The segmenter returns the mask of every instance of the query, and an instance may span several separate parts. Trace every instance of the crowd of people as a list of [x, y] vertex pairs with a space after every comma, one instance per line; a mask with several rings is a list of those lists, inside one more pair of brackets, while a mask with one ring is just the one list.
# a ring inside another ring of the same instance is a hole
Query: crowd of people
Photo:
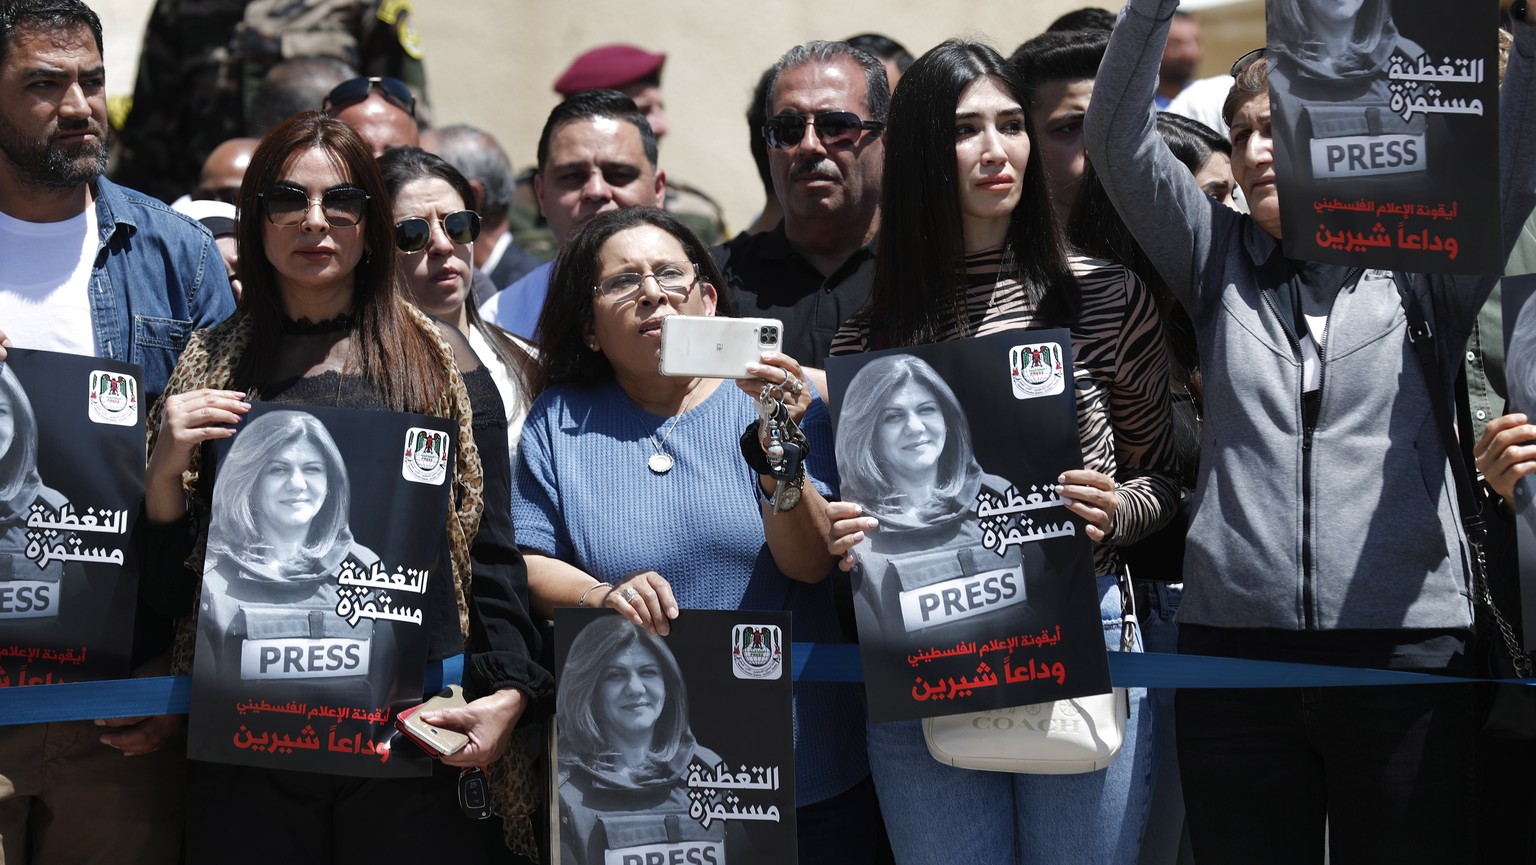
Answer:
[[[900, 628], [886, 558], [974, 545], [980, 530], [961, 503], [1007, 483], [979, 466], [955, 395], [924, 362], [896, 356], [867, 365], [834, 436], [826, 359], [1036, 327], [1069, 329], [1081, 464], [1054, 488], [1090, 540], [1105, 645], [1196, 655], [1486, 677], [1474, 614], [1479, 550], [1496, 585], [1513, 583], [1513, 507], [1536, 452], [1525, 382], [1505, 381], [1496, 278], [1368, 270], [1286, 257], [1269, 81], [1291, 88], [1421, 49], [1396, 33], [1388, 1], [1274, 0], [1280, 25], [1317, 38], [1313, 54], [1237, 57], [1230, 76], [1195, 81], [1200, 22], [1171, 0], [1071, 12], [1006, 56], [982, 42], [953, 38], [917, 55], [878, 33], [792, 45], [761, 77], [746, 113], [765, 204], [748, 229], [730, 237], [715, 201], [661, 167], [663, 54], [630, 45], [602, 45], [572, 59], [524, 175], [487, 132], [430, 114], [409, 3], [362, 2], [157, 4], [132, 110], [116, 135], [108, 117], [100, 20], [82, 0], [0, 0], [0, 344], [139, 363], [148, 412], [134, 675], [183, 674], [222, 655], [244, 595], [295, 613], [332, 606], [337, 568], [378, 558], [348, 530], [349, 482], [335, 442], [304, 406], [432, 414], [455, 429], [446, 521], [430, 526], [442, 575], [424, 600], [429, 662], [462, 657], [466, 704], [423, 716], [469, 740], [423, 778], [354, 778], [189, 759], [182, 715], [4, 725], [0, 718], [0, 863], [360, 862], [405, 856], [460, 863], [661, 861], [614, 854], [690, 842], [729, 852], [735, 829], [687, 827], [689, 761], [720, 759], [690, 732], [686, 686], [665, 635], [688, 609], [792, 611], [795, 641], [854, 641], [841, 592], [868, 580], [876, 618]], [[857, 684], [803, 681], [793, 687], [798, 860], [813, 863], [1095, 863], [1536, 862], [1536, 728], [1493, 737], [1483, 723], [1496, 693], [1472, 682], [1374, 686], [1131, 689], [1124, 745], [1107, 770], [1057, 776], [958, 769], [930, 758], [919, 721], [870, 723]], [[1519, 1], [1503, 4], [1499, 214], [1511, 274], [1536, 256], [1534, 31]], [[664, 319], [674, 315], [778, 318], [784, 340], [735, 380], [662, 374], [658, 366]], [[557, 692], [547, 623], [561, 607], [612, 611], [579, 638]], [[27, 399], [6, 370], [3, 450], [37, 446]], [[489, 768], [494, 821], [464, 819], [461, 769]], [[23, 471], [0, 510], [18, 513], [49, 489]], [[241, 431], [221, 472], [237, 492], [213, 496], [211, 447]], [[1475, 482], [1490, 540], [1469, 532], [1460, 481]], [[558, 719], [557, 758], [541, 769], [542, 729]], [[283, 409], [247, 418], [255, 400]]]

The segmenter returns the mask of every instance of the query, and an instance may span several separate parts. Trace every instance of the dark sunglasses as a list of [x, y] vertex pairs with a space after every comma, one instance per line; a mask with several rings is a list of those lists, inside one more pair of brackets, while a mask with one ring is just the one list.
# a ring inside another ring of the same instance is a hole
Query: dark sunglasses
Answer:
[[324, 99], [323, 108], [328, 114], [334, 114], [345, 108], [365, 100], [376, 87], [385, 100], [395, 105], [415, 117], [415, 98], [405, 83], [396, 78], [375, 76], [349, 79], [336, 86]]
[[312, 205], [319, 203], [326, 222], [333, 227], [349, 227], [357, 225], [362, 219], [369, 196], [364, 190], [349, 185], [326, 190], [319, 199], [312, 199], [305, 190], [289, 185], [278, 185], [260, 194], [268, 221], [277, 226], [292, 226], [302, 222]]
[[423, 217], [409, 217], [396, 222], [394, 226], [395, 247], [402, 253], [414, 253], [425, 249], [430, 242], [432, 222], [440, 221], [445, 235], [456, 244], [471, 244], [479, 235], [481, 228], [481, 219], [475, 211], [461, 210], [445, 214], [440, 220]]
[[1230, 69], [1230, 75], [1235, 78], [1240, 76], [1257, 61], [1265, 58], [1267, 49], [1263, 47], [1259, 47], [1248, 52], [1239, 57], [1232, 65]]
[[877, 132], [886, 126], [882, 121], [866, 120], [851, 112], [837, 111], [833, 112], [818, 112], [813, 115], [783, 114], [772, 117], [767, 120], [762, 130], [768, 144], [775, 149], [789, 149], [803, 141], [807, 124], [813, 125], [823, 146], [830, 146], [853, 143], [866, 130]]

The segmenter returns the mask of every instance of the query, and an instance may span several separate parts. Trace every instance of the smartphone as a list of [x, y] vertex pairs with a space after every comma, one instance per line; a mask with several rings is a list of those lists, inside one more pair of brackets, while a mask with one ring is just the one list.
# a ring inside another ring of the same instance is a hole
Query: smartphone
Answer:
[[398, 730], [433, 756], [446, 756], [454, 754], [463, 749], [469, 742], [468, 735], [458, 731], [434, 726], [420, 719], [420, 712], [464, 707], [466, 702], [460, 685], [449, 685], [444, 691], [420, 704], [397, 714], [395, 724]]
[[782, 342], [782, 323], [778, 319], [672, 315], [662, 319], [660, 371], [663, 375], [733, 379], [750, 377], [746, 368], [748, 364], [759, 362], [763, 351], [780, 351]]

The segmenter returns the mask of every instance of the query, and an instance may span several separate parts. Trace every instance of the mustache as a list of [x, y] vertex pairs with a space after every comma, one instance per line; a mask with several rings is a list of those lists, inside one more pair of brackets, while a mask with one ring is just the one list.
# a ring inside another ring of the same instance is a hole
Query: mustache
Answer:
[[826, 157], [813, 157], [801, 161], [792, 166], [790, 174], [790, 180], [796, 180], [808, 175], [814, 174], [831, 176], [841, 182], [842, 174], [836, 163]]
[[51, 137], [61, 134], [71, 134], [83, 132], [88, 132], [103, 140], [105, 136], [103, 127], [92, 118], [78, 118], [69, 120], [59, 120]]

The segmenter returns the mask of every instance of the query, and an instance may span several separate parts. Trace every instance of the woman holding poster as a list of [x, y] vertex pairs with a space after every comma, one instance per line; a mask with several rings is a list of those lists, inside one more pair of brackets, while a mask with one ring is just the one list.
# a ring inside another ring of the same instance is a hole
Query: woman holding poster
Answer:
[[[1169, 518], [1179, 490], [1172, 470], [1168, 370], [1155, 303], [1143, 284], [1123, 268], [1065, 255], [1048, 197], [1031, 123], [1021, 101], [1022, 85], [991, 47], [952, 39], [928, 52], [907, 71], [893, 96], [887, 136], [882, 228], [873, 294], [868, 307], [838, 333], [833, 355], [983, 335], [1017, 328], [1071, 326], [1074, 364], [1071, 371], [1085, 468], [1062, 474], [1054, 490], [1085, 523], [1094, 551], [1106, 646], [1119, 649], [1123, 622], [1117, 546], [1135, 541]], [[1135, 689], [1124, 748], [1107, 770], [1079, 775], [1019, 775], [958, 769], [931, 760], [917, 720], [870, 726], [870, 759], [898, 862], [1115, 863], [1135, 861], [1148, 808], [1151, 725], [1138, 723], [1146, 702], [1144, 689]], [[833, 550], [846, 570], [862, 564], [850, 548], [883, 529], [885, 519], [866, 515], [856, 504], [833, 503]], [[964, 832], [932, 831], [948, 825], [965, 825]]]
[[585, 627], [573, 641], [564, 668], [557, 699], [561, 862], [586, 865], [623, 860], [626, 847], [684, 857], [678, 861], [730, 863], [726, 840], [745, 840], [727, 830], [725, 820], [707, 827], [689, 813], [697, 798], [690, 796], [689, 769], [696, 762], [712, 769], [722, 762], [720, 756], [696, 742], [690, 728], [687, 693], [681, 669], [667, 644], [638, 625], [619, 616], [606, 616]]
[[[1282, 247], [1282, 197], [1306, 196], [1305, 181], [1276, 167], [1270, 64], [1240, 65], [1224, 107], [1234, 146], [1233, 170], [1252, 211], [1241, 215], [1212, 203], [1158, 142], [1150, 102], [1175, 0], [1130, 0], [1109, 42], [1085, 125], [1090, 156], [1126, 224], [1195, 323], [1206, 410], [1185, 560], [1185, 591], [1179, 613], [1182, 654], [1473, 675], [1471, 560], [1446, 447], [1437, 416], [1453, 417], [1450, 382], [1456, 379], [1467, 337], [1495, 278], [1381, 270], [1289, 258]], [[1333, 862], [1457, 861], [1477, 843], [1470, 819], [1478, 722], [1472, 686], [1443, 684], [1386, 688], [1179, 689], [1175, 698], [1180, 767], [1192, 846], [1197, 860], [1306, 863]], [[1518, 20], [1500, 105], [1500, 152], [1471, 150], [1474, 159], [1500, 164], [1502, 204], [1485, 215], [1502, 219], [1498, 258], [1506, 258], [1536, 200], [1536, 154], [1529, 147], [1536, 96], [1529, 81], [1536, 32]], [[1469, 10], [1428, 3], [1443, 30], [1493, 42], [1491, 3], [1486, 27]], [[1264, 778], [1234, 797], [1233, 778]]]
[[[571, 236], [557, 261], [539, 331], [547, 335], [534, 385], [537, 395], [524, 428], [512, 509], [528, 564], [535, 610], [550, 617], [558, 607], [608, 608], [664, 637], [681, 609], [790, 610], [794, 615], [796, 640], [840, 639], [831, 589], [824, 511], [833, 454], [826, 407], [796, 360], [770, 352], [739, 383], [717, 378], [661, 375], [658, 367], [663, 319], [671, 315], [716, 315], [723, 279], [707, 248], [686, 225], [660, 209], [629, 208], [597, 215]], [[840, 683], [805, 683], [794, 686], [796, 811], [820, 815], [797, 833], [800, 863], [868, 863], [874, 852], [863, 839], [878, 829], [879, 818], [861, 740], [864, 716], [859, 690]], [[762, 450], [757, 397], [769, 383], [781, 387], [787, 413], [802, 427], [810, 446], [798, 505], [776, 512], [765, 502], [781, 482], [744, 459], [743, 448]]]
[[[504, 413], [494, 383], [456, 330], [433, 323], [405, 300], [395, 263], [390, 197], [369, 149], [349, 126], [318, 111], [292, 117], [266, 135], [254, 154], [239, 196], [243, 294], [239, 311], [221, 326], [194, 334], [151, 421], [152, 449], [146, 481], [146, 517], [162, 527], [148, 554], [162, 564], [154, 593], [166, 610], [185, 616], [185, 599], [198, 596], [211, 501], [203, 444], [236, 434], [254, 398], [280, 403], [429, 414], [456, 422], [457, 434], [446, 480], [451, 492], [447, 520], [441, 528], [441, 559], [424, 599], [429, 660], [442, 660], [463, 652], [466, 708], [430, 713], [422, 720], [468, 733], [468, 746], [436, 764], [427, 778], [347, 780], [303, 772], [189, 761], [188, 861], [358, 863], [398, 858], [486, 862], [487, 823], [463, 820], [456, 793], [459, 767], [491, 765], [493, 802], [519, 852], [534, 852], [532, 813], [539, 795], [524, 753], [508, 746], [513, 727], [526, 709], [551, 697], [550, 676], [534, 661], [539, 641], [523, 602], [525, 571], [512, 542]], [[176, 653], [178, 672], [188, 671], [200, 604], [184, 622]], [[282, 832], [250, 831], [249, 814], [280, 820]], [[429, 825], [453, 825], [453, 832], [417, 831]]]

